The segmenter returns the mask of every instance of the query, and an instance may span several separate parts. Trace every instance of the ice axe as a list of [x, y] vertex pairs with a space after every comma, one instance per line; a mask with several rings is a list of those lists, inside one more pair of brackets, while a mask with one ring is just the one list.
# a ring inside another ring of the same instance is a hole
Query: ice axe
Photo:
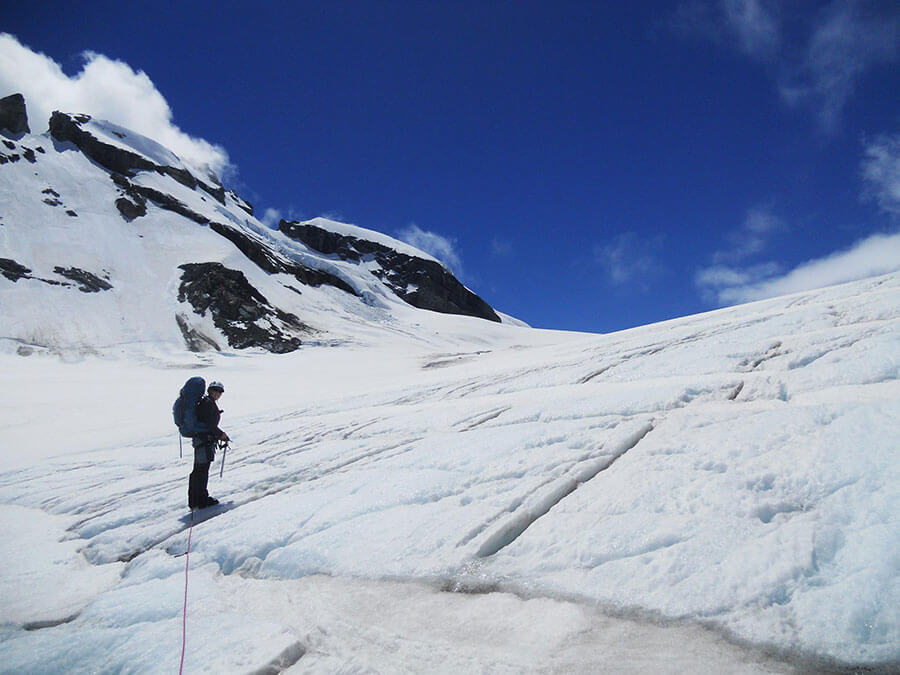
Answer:
[[224, 470], [225, 461], [227, 450], [229, 446], [229, 441], [225, 441], [220, 443], [220, 449], [222, 449], [222, 460], [220, 470], [220, 478], [222, 478]]

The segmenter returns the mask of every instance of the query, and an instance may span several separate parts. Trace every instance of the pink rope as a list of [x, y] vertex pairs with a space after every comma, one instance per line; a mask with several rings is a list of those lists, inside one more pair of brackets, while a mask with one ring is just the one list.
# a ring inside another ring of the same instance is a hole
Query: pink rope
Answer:
[[183, 639], [181, 657], [181, 661], [179, 671], [179, 675], [182, 675], [183, 670], [186, 646], [186, 615], [187, 611], [188, 583], [189, 557], [193, 523], [193, 511], [192, 511], [186, 555], [185, 584], [183, 614]]

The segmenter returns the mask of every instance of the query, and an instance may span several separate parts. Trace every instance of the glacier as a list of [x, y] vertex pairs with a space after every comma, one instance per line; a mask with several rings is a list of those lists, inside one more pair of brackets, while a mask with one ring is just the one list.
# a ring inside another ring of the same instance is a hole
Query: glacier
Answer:
[[[145, 351], [128, 359], [92, 356], [65, 362], [51, 356], [3, 354], [1, 423], [5, 468], [0, 474], [0, 516], [7, 524], [0, 564], [3, 616], [2, 672], [173, 671], [180, 654], [187, 540], [191, 534], [186, 656], [190, 672], [274, 672], [520, 670], [653, 670], [657, 672], [791, 672], [795, 669], [896, 668], [900, 657], [900, 521], [895, 507], [900, 489], [896, 439], [900, 412], [900, 275], [896, 274], [605, 335], [543, 331], [421, 312], [422, 342], [393, 333], [359, 336], [368, 343], [303, 349], [287, 355]], [[223, 426], [234, 439], [221, 480], [214, 465], [210, 491], [229, 505], [191, 527], [185, 499], [189, 460], [180, 458], [167, 409], [183, 378], [197, 373], [226, 382]]]

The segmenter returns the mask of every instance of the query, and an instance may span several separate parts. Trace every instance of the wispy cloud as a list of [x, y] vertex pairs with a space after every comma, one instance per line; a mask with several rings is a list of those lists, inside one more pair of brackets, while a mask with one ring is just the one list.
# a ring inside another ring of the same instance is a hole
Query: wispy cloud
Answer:
[[900, 18], [897, 4], [883, 3], [891, 12], [865, 12], [866, 2], [834, 2], [826, 9], [813, 26], [812, 33], [800, 63], [786, 63], [779, 90], [784, 101], [792, 105], [810, 105], [816, 112], [821, 128], [830, 134], [838, 128], [844, 107], [853, 94], [858, 82], [865, 72], [875, 65], [892, 61], [897, 57], [900, 38]]
[[777, 266], [758, 266], [745, 269], [735, 269], [724, 267], [707, 268], [697, 275], [696, 282], [701, 289], [714, 293], [721, 305], [728, 305], [773, 297], [870, 277], [900, 270], [900, 233], [873, 235], [857, 242], [849, 248], [824, 257], [806, 262], [783, 274], [778, 273]]
[[511, 241], [495, 237], [491, 242], [491, 253], [494, 258], [507, 258], [512, 256], [514, 252], [514, 247]]
[[263, 224], [273, 229], [277, 228], [283, 218], [283, 214], [280, 210], [273, 208], [267, 208], [260, 219]]
[[781, 42], [780, 23], [777, 16], [775, 7], [758, 0], [720, 0], [714, 3], [707, 0], [689, 0], [680, 4], [673, 15], [672, 24], [676, 31], [686, 36], [699, 37], [721, 44], [735, 45], [744, 53], [756, 59], [767, 60], [777, 53]]
[[784, 4], [759, 0], [685, 0], [673, 15], [672, 26], [680, 34], [709, 40], [717, 44], [733, 48], [766, 66], [771, 73], [782, 102], [793, 107], [806, 107], [814, 112], [820, 129], [829, 134], [838, 130], [846, 103], [852, 96], [861, 78], [873, 67], [897, 59], [900, 42], [900, 4], [887, 2], [868, 2], [864, 0], [835, 0], [819, 11], [801, 12], [789, 11]]
[[862, 166], [862, 171], [865, 188], [864, 193], [867, 198], [874, 199], [878, 204], [882, 211], [900, 217], [900, 134], [891, 136], [887, 135], [878, 136], [866, 144]]
[[187, 162], [201, 166], [208, 166], [221, 174], [232, 170], [227, 152], [220, 146], [184, 133], [173, 121], [173, 114], [166, 100], [143, 71], [135, 71], [126, 63], [92, 52], [84, 52], [82, 71], [71, 77], [65, 74], [59, 64], [44, 54], [34, 52], [10, 34], [0, 33], [0, 93], [21, 93], [25, 96], [31, 130], [41, 134], [46, 128], [53, 110], [75, 113], [84, 113], [119, 124], [151, 138], [169, 148]]
[[733, 263], [745, 260], [761, 253], [766, 249], [774, 235], [787, 229], [783, 220], [766, 204], [749, 209], [741, 226], [734, 231], [726, 235], [727, 247], [715, 253], [712, 259], [715, 265]]
[[632, 283], [642, 288], [648, 288], [647, 278], [655, 275], [662, 270], [656, 254], [661, 245], [661, 240], [658, 236], [642, 240], [636, 233], [626, 232], [618, 235], [610, 241], [596, 245], [593, 252], [595, 261], [601, 266], [610, 282], [616, 285]]
[[768, 7], [759, 0], [723, 0], [722, 6], [726, 24], [737, 36], [742, 49], [747, 53], [758, 58], [768, 58], [778, 50], [781, 38], [778, 22], [772, 8]]
[[462, 274], [462, 260], [456, 249], [456, 240], [430, 231], [422, 230], [417, 224], [412, 224], [397, 233], [397, 238], [406, 243], [427, 253], [440, 261], [457, 275]]
[[[269, 207], [265, 209], [259, 219], [265, 225], [273, 229], [277, 229], [281, 220], [292, 221], [301, 221], [307, 219], [298, 209], [292, 206], [285, 212], [281, 209]], [[340, 219], [324, 215], [322, 217], [341, 222]]]

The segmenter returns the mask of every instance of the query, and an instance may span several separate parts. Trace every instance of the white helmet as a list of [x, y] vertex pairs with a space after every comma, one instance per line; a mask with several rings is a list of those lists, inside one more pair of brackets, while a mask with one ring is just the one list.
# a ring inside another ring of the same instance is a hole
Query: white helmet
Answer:
[[223, 384], [218, 381], [212, 381], [208, 386], [208, 390], [216, 389], [224, 393], [225, 389]]

